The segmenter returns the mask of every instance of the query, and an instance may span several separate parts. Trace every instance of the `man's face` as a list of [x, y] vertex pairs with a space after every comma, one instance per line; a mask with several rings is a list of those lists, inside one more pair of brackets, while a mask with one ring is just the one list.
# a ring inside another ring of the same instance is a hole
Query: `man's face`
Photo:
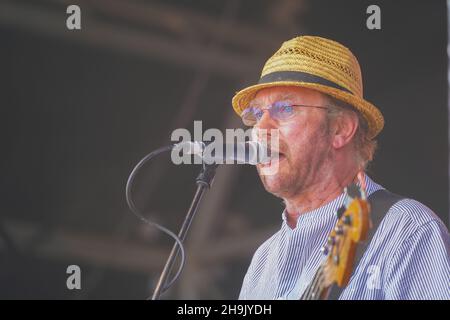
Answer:
[[[269, 132], [273, 129], [278, 129], [279, 139], [279, 159], [277, 164], [273, 162], [267, 165], [257, 164], [257, 169], [261, 179], [267, 191], [279, 197], [286, 199], [301, 193], [316, 183], [324, 173], [320, 171], [330, 154], [331, 144], [328, 132], [327, 110], [318, 108], [293, 107], [295, 115], [286, 120], [280, 120], [272, 119], [268, 111], [264, 111], [263, 116], [255, 126], [255, 129], [265, 129]], [[266, 108], [274, 103], [282, 101], [294, 105], [325, 106], [328, 102], [322, 93], [310, 89], [293, 87], [274, 87], [259, 91], [250, 106]], [[275, 174], [267, 175], [261, 173], [273, 166], [279, 165]]]

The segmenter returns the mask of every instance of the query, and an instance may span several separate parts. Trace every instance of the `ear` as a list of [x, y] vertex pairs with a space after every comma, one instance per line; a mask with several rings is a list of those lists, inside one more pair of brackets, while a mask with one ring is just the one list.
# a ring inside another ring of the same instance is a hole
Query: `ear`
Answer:
[[358, 126], [358, 118], [355, 112], [346, 112], [341, 115], [334, 121], [332, 143], [333, 148], [339, 149], [347, 145], [351, 140], [355, 134]]

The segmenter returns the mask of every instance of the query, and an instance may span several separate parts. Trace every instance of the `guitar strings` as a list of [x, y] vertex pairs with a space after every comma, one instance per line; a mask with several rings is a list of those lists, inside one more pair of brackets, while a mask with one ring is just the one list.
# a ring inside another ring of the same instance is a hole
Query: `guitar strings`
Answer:
[[318, 277], [314, 284], [313, 283], [312, 289], [312, 293], [309, 300], [318, 300], [320, 297], [318, 290], [322, 284], [323, 283], [323, 279], [324, 275], [321, 273]]
[[[311, 289], [312, 290], [315, 283], [316, 280], [317, 282], [317, 279], [319, 272], [316, 272], [311, 282], [310, 282], [302, 296], [302, 299], [305, 300], [310, 300], [309, 297], [311, 293]], [[320, 265], [319, 270], [321, 267]]]
[[321, 265], [315, 275], [311, 283], [308, 287], [304, 295], [306, 299], [304, 300], [312, 300], [317, 293], [317, 287], [322, 281], [323, 276], [322, 272], [324, 267]]
[[322, 265], [320, 265], [319, 268], [314, 275], [314, 276], [304, 293], [303, 296], [305, 299], [306, 300], [310, 300], [310, 295], [311, 297], [312, 292], [315, 288], [316, 283], [321, 273]]

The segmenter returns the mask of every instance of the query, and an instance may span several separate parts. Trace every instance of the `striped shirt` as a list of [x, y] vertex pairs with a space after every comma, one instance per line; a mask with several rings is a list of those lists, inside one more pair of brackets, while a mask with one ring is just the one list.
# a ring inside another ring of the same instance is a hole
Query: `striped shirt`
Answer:
[[[360, 261], [353, 273], [348, 285], [340, 295], [340, 299], [450, 299], [450, 240], [448, 231], [442, 221], [427, 207], [421, 203], [411, 199], [403, 199], [394, 204], [385, 215]], [[239, 299], [299, 299], [310, 282], [319, 266], [325, 258], [320, 249], [326, 242], [328, 236], [337, 221], [335, 212], [345, 201], [345, 193], [321, 207], [299, 215], [295, 229], [291, 229], [286, 222], [285, 212], [283, 212], [281, 229], [261, 245], [255, 253], [244, 279]], [[366, 175], [366, 193], [369, 195], [382, 188]]]

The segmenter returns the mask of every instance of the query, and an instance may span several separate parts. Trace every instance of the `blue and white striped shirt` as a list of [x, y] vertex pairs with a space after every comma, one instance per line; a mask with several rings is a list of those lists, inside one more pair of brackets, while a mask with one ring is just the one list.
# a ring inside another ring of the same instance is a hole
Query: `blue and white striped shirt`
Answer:
[[[348, 285], [339, 298], [341, 299], [450, 299], [450, 240], [448, 231], [442, 221], [427, 207], [421, 203], [411, 199], [403, 199], [394, 204], [385, 215], [359, 263], [352, 275]], [[260, 246], [255, 253], [244, 280], [239, 299], [299, 299], [310, 282], [319, 266], [325, 257], [319, 249], [325, 244], [329, 234], [336, 223], [336, 211], [344, 202], [346, 195], [342, 194], [335, 199], [320, 208], [304, 213], [298, 217], [296, 228], [292, 229], [287, 225], [284, 211], [281, 229]], [[366, 175], [366, 190], [367, 196], [382, 188]]]

